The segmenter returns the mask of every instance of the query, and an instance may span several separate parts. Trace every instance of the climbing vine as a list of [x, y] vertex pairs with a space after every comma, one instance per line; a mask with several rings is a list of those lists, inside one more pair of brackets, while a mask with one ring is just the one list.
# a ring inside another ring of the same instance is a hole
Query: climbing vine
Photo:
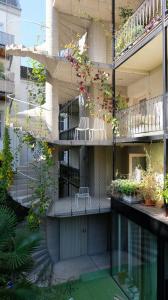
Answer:
[[[35, 177], [29, 178], [29, 186], [33, 192], [31, 200], [31, 205], [27, 219], [31, 229], [35, 229], [39, 226], [41, 218], [44, 217], [51, 202], [53, 200], [54, 188], [53, 176], [51, 175], [53, 168], [54, 162], [51, 148], [45, 140], [43, 129], [43, 125], [44, 121], [42, 117], [44, 116], [45, 93], [46, 71], [44, 66], [36, 61], [31, 60], [31, 67], [28, 72], [28, 84], [27, 88], [28, 94], [28, 102], [31, 109], [31, 103], [33, 108], [37, 114], [37, 116], [34, 120], [29, 113], [30, 109], [27, 114], [25, 118], [25, 123], [22, 129], [19, 125], [15, 129], [15, 133], [17, 137], [18, 144], [15, 150], [15, 161], [17, 162], [19, 157], [19, 153], [25, 144], [31, 152], [33, 160], [30, 164], [34, 171]], [[16, 124], [19, 124], [16, 119]], [[17, 114], [15, 114], [16, 118], [17, 120]]]
[[[113, 108], [112, 97], [112, 88], [110, 84], [110, 73], [106, 72], [100, 68], [97, 68], [90, 60], [88, 56], [87, 50], [87, 46], [85, 45], [82, 52], [79, 46], [72, 42], [65, 47], [69, 49], [68, 54], [66, 58], [71, 64], [75, 71], [75, 72], [79, 86], [79, 91], [80, 95], [85, 99], [85, 106], [89, 111], [90, 115], [96, 117], [103, 119], [107, 123], [111, 124], [113, 129], [115, 129], [117, 125], [117, 120], [112, 115]], [[97, 88], [97, 93], [96, 98], [91, 94], [88, 87], [89, 85]], [[117, 100], [122, 98], [116, 97], [116, 109], [121, 109], [120, 104], [121, 102]]]

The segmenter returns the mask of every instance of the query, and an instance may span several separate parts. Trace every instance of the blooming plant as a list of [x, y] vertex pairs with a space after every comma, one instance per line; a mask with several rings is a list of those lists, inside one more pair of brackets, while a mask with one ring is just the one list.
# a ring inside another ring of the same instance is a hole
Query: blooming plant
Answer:
[[[75, 72], [79, 86], [79, 92], [81, 96], [85, 99], [85, 106], [89, 111], [90, 115], [101, 118], [107, 123], [111, 123], [113, 129], [116, 125], [116, 119], [112, 115], [113, 108], [112, 101], [112, 89], [109, 82], [110, 78], [110, 74], [99, 68], [95, 69], [93, 64], [90, 60], [87, 53], [87, 47], [88, 46], [84, 45], [82, 52], [79, 46], [72, 42], [68, 45], [64, 46], [68, 49], [68, 54], [66, 57], [71, 64], [75, 71]], [[98, 93], [95, 99], [88, 90], [88, 86], [89, 84], [94, 87], [94, 86], [98, 87]]]

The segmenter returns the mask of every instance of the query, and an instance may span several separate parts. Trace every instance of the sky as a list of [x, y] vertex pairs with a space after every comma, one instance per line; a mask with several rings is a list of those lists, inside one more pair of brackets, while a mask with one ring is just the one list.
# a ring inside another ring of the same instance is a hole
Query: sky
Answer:
[[[45, 38], [45, 28], [40, 26], [40, 25], [33, 23], [45, 24], [45, 0], [20, 0], [21, 7], [22, 11], [21, 30], [21, 41], [20, 43], [26, 46], [32, 46], [35, 44], [40, 44], [44, 42]], [[27, 59], [23, 59], [21, 64], [27, 64]]]

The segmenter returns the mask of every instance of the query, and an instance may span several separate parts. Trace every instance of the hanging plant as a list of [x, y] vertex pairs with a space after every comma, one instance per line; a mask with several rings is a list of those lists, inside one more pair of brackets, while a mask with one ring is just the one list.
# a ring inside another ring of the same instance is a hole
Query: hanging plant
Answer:
[[[116, 121], [112, 116], [112, 89], [109, 82], [110, 78], [110, 74], [101, 69], [98, 68], [96, 72], [94, 70], [94, 65], [90, 60], [88, 56], [87, 49], [87, 45], [84, 46], [82, 52], [79, 46], [72, 42], [68, 45], [65, 46], [65, 48], [69, 49], [69, 53], [66, 58], [71, 64], [75, 71], [76, 76], [79, 86], [79, 92], [85, 101], [86, 107], [89, 111], [90, 115], [100, 118], [104, 120], [108, 120], [108, 123], [111, 123], [112, 127], [116, 126]], [[92, 87], [96, 86], [98, 90], [98, 96], [94, 99], [88, 90], [89, 83]], [[110, 113], [111, 115], [109, 119]]]
[[120, 7], [119, 10], [120, 11], [119, 16], [120, 16], [122, 25], [124, 25], [127, 21], [133, 14], [133, 9], [128, 7]]

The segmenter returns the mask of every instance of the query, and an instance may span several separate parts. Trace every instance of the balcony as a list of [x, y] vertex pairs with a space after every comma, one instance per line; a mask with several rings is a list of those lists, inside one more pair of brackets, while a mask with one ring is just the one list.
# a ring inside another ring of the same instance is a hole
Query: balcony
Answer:
[[119, 126], [118, 129], [118, 137], [124, 138], [128, 137], [132, 137], [149, 136], [156, 135], [163, 132], [163, 96], [157, 96], [157, 97], [142, 101], [139, 103], [127, 108], [122, 110], [117, 113], [117, 118]]
[[124, 25], [116, 34], [116, 58], [117, 58], [125, 52], [131, 48], [139, 41], [160, 24], [161, 20], [162, 12], [162, 1], [160, 0], [145, 0], [135, 12], [127, 21]]
[[21, 9], [20, 4], [18, 0], [0, 0], [0, 4], [8, 5], [9, 6], [19, 9]]
[[1, 74], [0, 72], [0, 92], [10, 93], [14, 93], [14, 87], [15, 89], [14, 80], [14, 75], [13, 73], [7, 74]]
[[85, 215], [101, 213], [106, 213], [111, 211], [111, 199], [106, 197], [91, 197], [91, 203], [89, 204], [87, 200], [88, 199], [80, 199], [80, 200], [77, 206], [75, 200], [75, 197], [65, 197], [67, 198], [62, 198], [57, 201], [54, 202], [51, 206], [48, 213], [48, 216], [53, 217], [63, 217], [72, 216]]
[[[14, 42], [14, 35], [9, 34], [5, 32], [0, 31], [0, 45], [4, 46], [13, 44]], [[1, 4], [1, 0], [0, 2]]]

